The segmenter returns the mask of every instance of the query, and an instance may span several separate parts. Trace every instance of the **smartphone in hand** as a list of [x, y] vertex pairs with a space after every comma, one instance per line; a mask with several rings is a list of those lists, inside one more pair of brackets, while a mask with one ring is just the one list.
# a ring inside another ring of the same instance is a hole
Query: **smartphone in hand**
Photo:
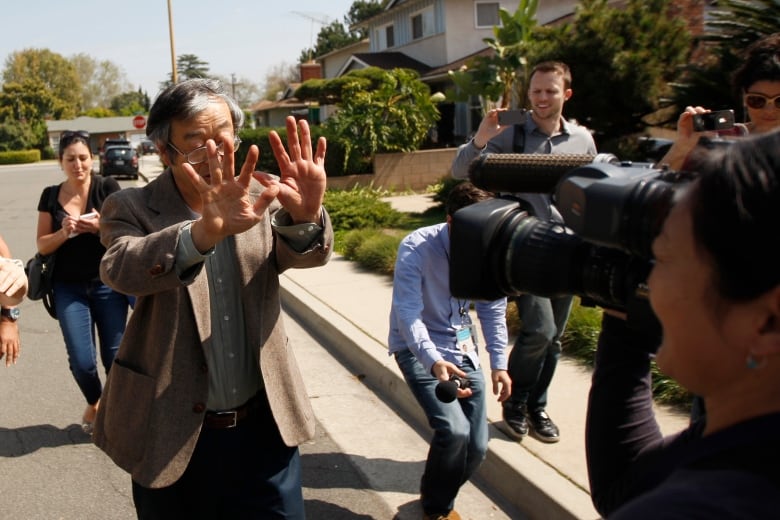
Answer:
[[527, 118], [527, 110], [505, 110], [498, 112], [498, 123], [503, 126], [507, 125], [524, 124]]
[[734, 110], [721, 110], [711, 112], [693, 115], [692, 120], [693, 126], [693, 130], [697, 132], [725, 130], [730, 129], [734, 127]]

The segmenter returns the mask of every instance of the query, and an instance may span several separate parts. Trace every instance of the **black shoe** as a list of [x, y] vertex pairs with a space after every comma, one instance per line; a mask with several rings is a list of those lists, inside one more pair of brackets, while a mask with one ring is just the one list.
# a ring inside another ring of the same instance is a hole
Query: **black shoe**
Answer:
[[529, 425], [525, 405], [519, 404], [505, 404], [503, 407], [503, 415], [504, 421], [507, 427], [507, 433], [514, 438], [521, 439], [529, 433]]
[[560, 440], [559, 429], [552, 421], [544, 409], [540, 409], [530, 413], [528, 418], [530, 423], [533, 436], [540, 441], [548, 443], [555, 443]]

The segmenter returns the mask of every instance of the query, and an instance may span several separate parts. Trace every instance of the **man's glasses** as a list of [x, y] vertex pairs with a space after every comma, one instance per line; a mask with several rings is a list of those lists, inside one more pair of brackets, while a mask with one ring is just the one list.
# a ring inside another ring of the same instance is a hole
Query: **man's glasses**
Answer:
[[753, 109], [761, 109], [765, 107], [769, 103], [774, 103], [775, 108], [780, 109], [780, 95], [771, 98], [761, 94], [745, 94], [745, 104], [749, 107]]
[[[205, 145], [197, 148], [187, 153], [182, 152], [171, 143], [169, 141], [168, 145], [175, 151], [184, 157], [187, 162], [192, 165], [198, 165], [208, 160], [207, 149]], [[237, 135], [233, 139], [234, 152], [238, 149], [242, 141]], [[217, 145], [217, 151], [220, 156], [224, 156], [224, 142]]]

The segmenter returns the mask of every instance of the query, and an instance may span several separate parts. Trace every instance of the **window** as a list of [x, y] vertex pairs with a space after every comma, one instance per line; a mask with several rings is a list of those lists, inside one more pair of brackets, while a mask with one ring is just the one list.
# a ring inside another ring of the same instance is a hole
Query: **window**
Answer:
[[476, 28], [483, 28], [492, 27], [500, 25], [499, 10], [499, 2], [478, 2], [475, 4]]
[[423, 27], [422, 16], [423, 15], [419, 14], [412, 17], [411, 22], [412, 20], [412, 38], [417, 39], [422, 38], [423, 34]]
[[377, 46], [379, 50], [381, 50], [395, 46], [394, 35], [394, 26], [390, 24], [377, 28], [375, 34], [376, 34]]
[[422, 11], [412, 15], [411, 19], [412, 39], [415, 40], [434, 34], [434, 23], [433, 8], [429, 7]]

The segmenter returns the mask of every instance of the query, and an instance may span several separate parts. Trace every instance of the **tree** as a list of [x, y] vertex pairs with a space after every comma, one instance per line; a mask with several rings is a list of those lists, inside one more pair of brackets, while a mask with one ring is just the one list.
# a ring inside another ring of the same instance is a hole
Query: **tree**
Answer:
[[306, 48], [302, 50], [299, 60], [303, 64], [317, 56], [321, 56], [335, 50], [348, 46], [361, 40], [366, 37], [366, 28], [352, 30], [351, 27], [380, 13], [384, 8], [386, 1], [368, 0], [355, 0], [351, 6], [348, 13], [344, 18], [344, 22], [334, 21], [320, 29], [314, 48]]
[[477, 56], [462, 70], [449, 72], [456, 89], [449, 96], [459, 100], [465, 100], [473, 96], [478, 96], [484, 113], [495, 103], [500, 101], [501, 108], [524, 106], [528, 81], [527, 56], [530, 51], [533, 31], [537, 24], [536, 15], [539, 0], [521, 0], [515, 13], [511, 14], [503, 8], [499, 9], [501, 25], [493, 27], [494, 38], [487, 38], [483, 40], [493, 52], [490, 56]]
[[734, 91], [731, 80], [731, 75], [741, 62], [740, 53], [752, 43], [764, 36], [780, 31], [780, 0], [753, 0], [749, 2], [741, 0], [720, 0], [709, 14], [705, 22], [704, 34], [696, 40], [704, 52], [705, 57], [682, 68], [674, 85], [673, 101], [677, 107], [694, 106], [698, 105], [713, 109], [735, 109], [740, 120], [744, 120], [745, 115], [742, 111], [741, 93]]
[[34, 78], [28, 78], [22, 83], [5, 83], [0, 94], [0, 122], [3, 126], [3, 134], [6, 140], [3, 146], [7, 149], [24, 149], [37, 148], [43, 151], [48, 145], [48, 140], [45, 121], [46, 116], [59, 111], [56, 107], [62, 103], [50, 91], [41, 80]]
[[123, 93], [112, 98], [109, 107], [115, 114], [126, 116], [148, 112], [149, 104], [149, 96], [139, 88], [139, 91], [131, 91]]
[[296, 83], [300, 81], [300, 71], [298, 66], [283, 62], [273, 66], [266, 74], [264, 87], [260, 98], [272, 101], [276, 100], [278, 95], [283, 91], [292, 83]]
[[555, 27], [539, 27], [533, 34], [533, 51], [529, 57], [534, 63], [545, 60], [558, 60], [566, 63], [572, 68], [574, 96], [566, 103], [565, 113], [595, 131], [600, 149], [609, 149], [610, 140], [642, 131], [647, 127], [650, 118], [666, 105], [662, 102], [670, 95], [669, 83], [673, 78], [677, 67], [687, 61], [691, 39], [685, 20], [668, 16], [669, 0], [628, 0], [624, 8], [611, 8], [605, 0], [584, 0], [578, 5], [573, 23]]
[[237, 78], [233, 75], [229, 78], [216, 74], [215, 78], [222, 82], [227, 91], [231, 93], [232, 97], [236, 100], [241, 107], [249, 107], [261, 98], [261, 92], [259, 86], [246, 77], [241, 77]]
[[99, 61], [87, 54], [81, 53], [73, 56], [69, 59], [82, 81], [81, 94], [81, 110], [85, 111], [99, 107], [108, 108], [113, 98], [124, 92], [128, 91], [132, 88], [123, 70], [119, 66], [108, 60]]
[[5, 151], [9, 151], [24, 150], [34, 148], [34, 144], [37, 140], [30, 125], [24, 124], [19, 121], [12, 120], [8, 120], [0, 124], [0, 152]]
[[431, 98], [429, 87], [419, 80], [419, 73], [406, 69], [383, 70], [375, 66], [351, 72], [342, 77], [331, 80], [311, 80], [304, 83], [295, 95], [300, 99], [307, 99], [302, 95], [307, 92], [313, 100], [325, 99], [336, 100], [338, 111], [324, 123], [329, 134], [338, 137], [345, 149], [345, 170], [352, 156], [369, 160], [375, 153], [392, 152], [405, 152], [417, 149], [440, 116]]
[[309, 61], [315, 56], [320, 56], [328, 53], [334, 50], [345, 47], [360, 40], [357, 35], [350, 34], [342, 23], [338, 21], [334, 21], [329, 24], [321, 28], [318, 34], [316, 43], [314, 49], [304, 49], [299, 59], [300, 62], [304, 63]]
[[[207, 78], [211, 77], [209, 73], [209, 66], [208, 62], [203, 61], [194, 54], [182, 54], [177, 57], [177, 71], [178, 81], [200, 78]], [[172, 73], [169, 73], [167, 80], [161, 83], [161, 90], [173, 84]]]
[[46, 114], [57, 119], [65, 119], [75, 117], [79, 110], [81, 99], [81, 79], [77, 74], [74, 65], [62, 56], [47, 49], [35, 49], [31, 48], [9, 54], [6, 60], [3, 75], [4, 84], [13, 83], [23, 85], [28, 80], [39, 81], [49, 92], [56, 101], [52, 107], [52, 113]]

